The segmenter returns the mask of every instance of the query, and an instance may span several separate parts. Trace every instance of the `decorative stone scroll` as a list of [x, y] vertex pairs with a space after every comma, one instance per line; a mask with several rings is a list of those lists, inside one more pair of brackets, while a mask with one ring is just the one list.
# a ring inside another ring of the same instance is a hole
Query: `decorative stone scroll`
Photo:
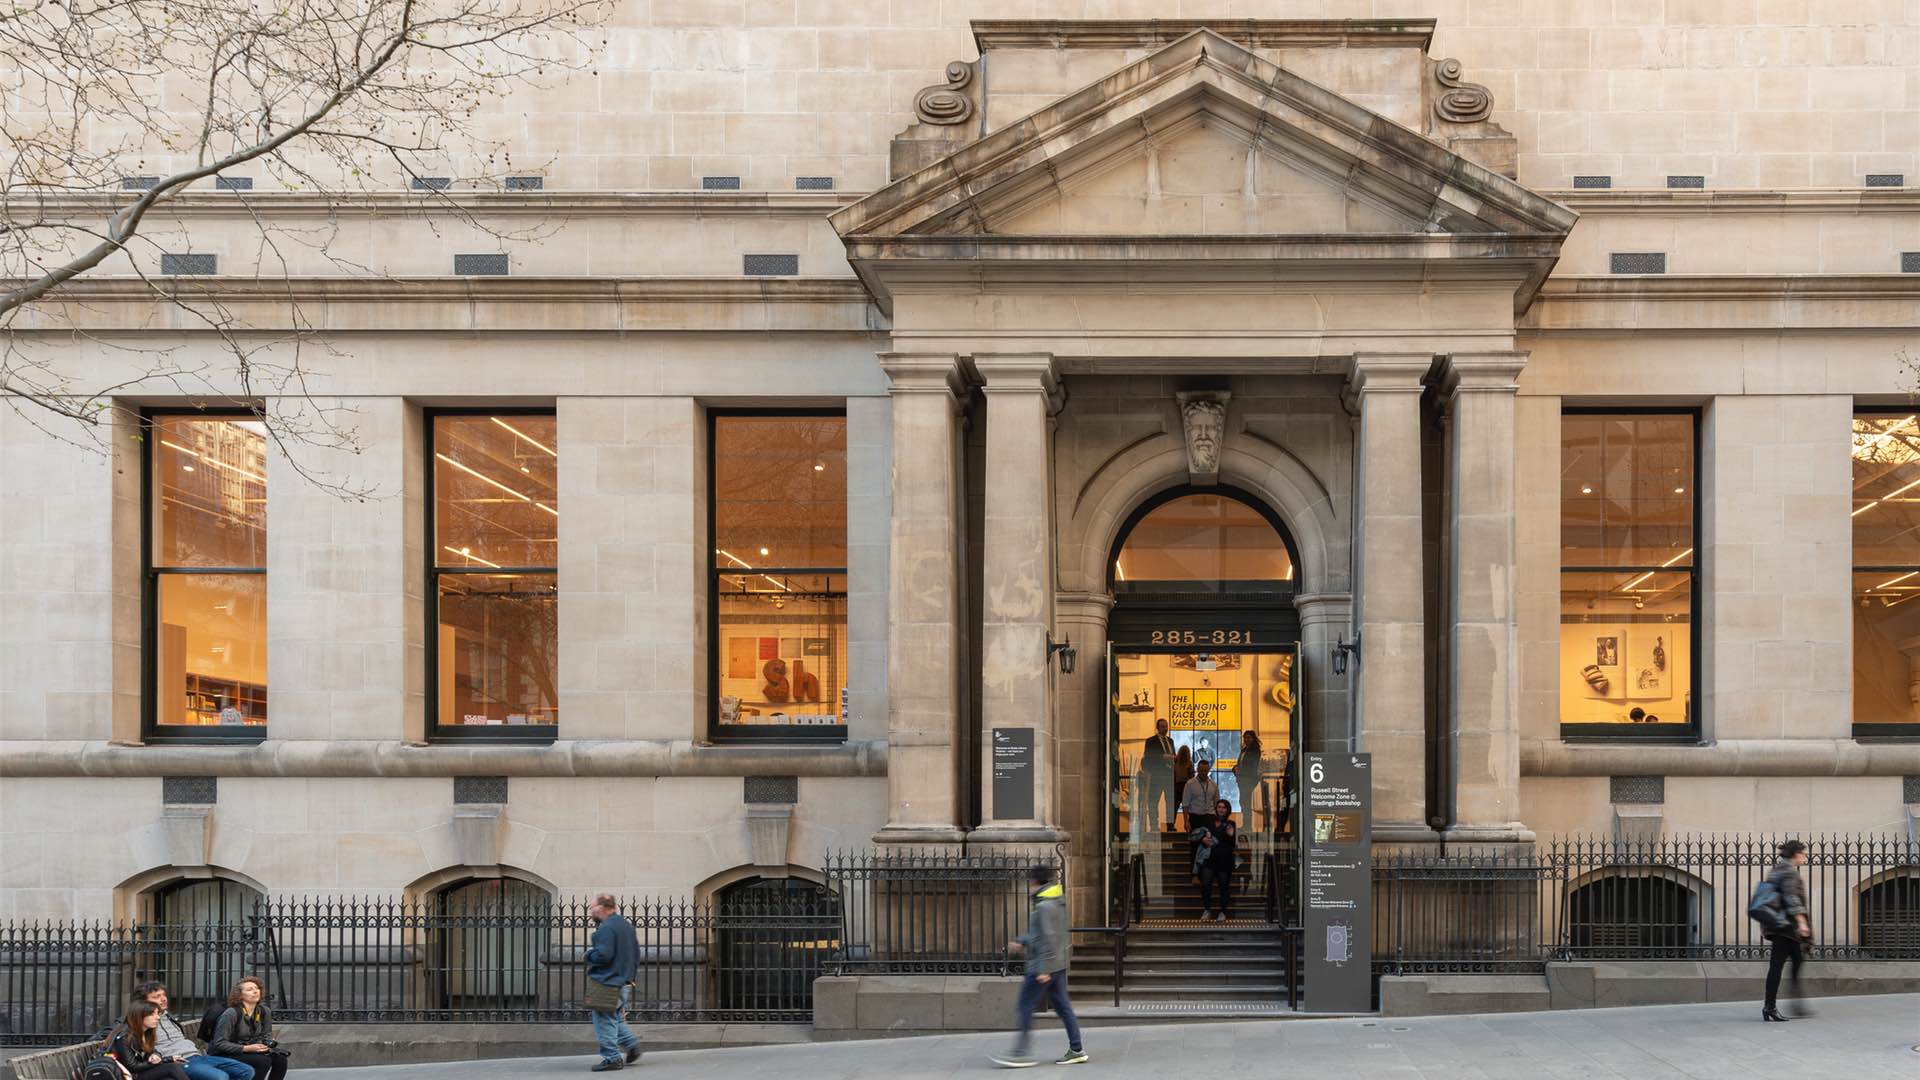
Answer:
[[1452, 123], [1475, 123], [1489, 118], [1492, 107], [1491, 93], [1485, 86], [1465, 81], [1462, 75], [1463, 67], [1459, 59], [1449, 58], [1436, 61], [1434, 65], [1434, 76], [1440, 87], [1434, 108], [1438, 119]]
[[921, 123], [943, 126], [963, 123], [973, 115], [976, 106], [967, 90], [975, 76], [974, 63], [955, 61], [946, 66], [944, 84], [926, 87], [917, 93], [914, 101], [916, 118]]
[[1224, 439], [1226, 406], [1231, 394], [1224, 391], [1182, 392], [1176, 395], [1180, 406], [1191, 483], [1198, 485], [1211, 485], [1218, 482], [1221, 450]]
[[1490, 119], [1493, 105], [1492, 95], [1488, 87], [1464, 80], [1462, 64], [1456, 58], [1429, 60], [1433, 83], [1430, 88], [1433, 96], [1429, 134], [1451, 150], [1493, 171], [1511, 178], [1517, 178], [1517, 143], [1512, 134]]
[[890, 147], [889, 179], [897, 180], [941, 159], [977, 136], [977, 129], [966, 122], [980, 115], [984, 107], [979, 97], [978, 61], [953, 61], [945, 67], [945, 82], [923, 88], [914, 97], [914, 122], [895, 137]]

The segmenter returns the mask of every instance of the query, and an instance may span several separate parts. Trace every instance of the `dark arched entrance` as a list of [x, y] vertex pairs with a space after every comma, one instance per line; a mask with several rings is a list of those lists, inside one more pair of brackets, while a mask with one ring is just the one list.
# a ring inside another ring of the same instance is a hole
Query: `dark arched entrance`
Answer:
[[1167, 490], [1136, 509], [1121, 530], [1108, 559], [1108, 582], [1116, 603], [1109, 617], [1108, 847], [1115, 870], [1115, 894], [1130, 900], [1130, 919], [1181, 922], [1203, 914], [1189, 863], [1186, 822], [1175, 814], [1186, 782], [1206, 760], [1240, 831], [1241, 863], [1233, 906], [1236, 921], [1279, 918], [1284, 912], [1286, 851], [1293, 831], [1289, 815], [1290, 775], [1300, 730], [1298, 667], [1299, 618], [1293, 602], [1298, 560], [1284, 525], [1270, 509], [1246, 491], [1224, 486]]

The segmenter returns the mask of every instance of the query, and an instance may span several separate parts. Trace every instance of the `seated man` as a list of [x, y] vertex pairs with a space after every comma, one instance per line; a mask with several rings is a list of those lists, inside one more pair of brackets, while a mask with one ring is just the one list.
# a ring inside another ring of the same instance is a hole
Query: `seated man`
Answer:
[[253, 1066], [237, 1060], [203, 1053], [187, 1034], [181, 1024], [168, 1013], [169, 1001], [167, 988], [159, 982], [145, 982], [135, 987], [132, 1000], [150, 1002], [160, 1010], [159, 1022], [154, 1034], [154, 1050], [164, 1060], [178, 1060], [189, 1080], [254, 1080], [255, 1072]]

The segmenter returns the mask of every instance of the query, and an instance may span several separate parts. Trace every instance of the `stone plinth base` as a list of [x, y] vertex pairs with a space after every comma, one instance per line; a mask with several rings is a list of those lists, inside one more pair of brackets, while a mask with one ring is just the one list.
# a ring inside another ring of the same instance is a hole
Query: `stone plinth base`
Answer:
[[[1756, 1004], [1764, 997], [1765, 961], [1623, 961], [1550, 964], [1545, 975], [1431, 975], [1383, 976], [1380, 981], [1380, 1008], [1385, 1016], [1442, 1015], [1719, 1002], [1751, 1002]], [[1811, 997], [1825, 997], [1920, 992], [1920, 962], [1809, 961], [1803, 969], [1805, 992]]]
[[1019, 977], [917, 975], [822, 976], [814, 984], [816, 1039], [845, 1039], [1007, 1029], [1011, 1024], [1021, 982]]

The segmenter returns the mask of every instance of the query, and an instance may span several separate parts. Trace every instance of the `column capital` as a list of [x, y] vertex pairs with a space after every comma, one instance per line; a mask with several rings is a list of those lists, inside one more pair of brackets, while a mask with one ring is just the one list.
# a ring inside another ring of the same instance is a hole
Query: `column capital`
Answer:
[[1355, 353], [1349, 360], [1347, 372], [1349, 390], [1358, 393], [1383, 392], [1419, 392], [1423, 387], [1423, 380], [1433, 366], [1434, 355], [1421, 353]]
[[1046, 396], [1049, 416], [1056, 414], [1064, 404], [1064, 390], [1059, 381], [1054, 356], [1049, 353], [974, 353], [970, 358], [972, 367], [986, 394], [1009, 393], [1037, 393]]
[[954, 353], [918, 353], [884, 352], [879, 354], [880, 363], [890, 382], [889, 393], [897, 395], [907, 393], [943, 393], [957, 399], [964, 394], [965, 384], [959, 355]]
[[1450, 354], [1444, 360], [1442, 375], [1442, 390], [1449, 398], [1462, 392], [1502, 392], [1511, 394], [1517, 391], [1517, 379], [1527, 362], [1530, 353], [1524, 349]]

